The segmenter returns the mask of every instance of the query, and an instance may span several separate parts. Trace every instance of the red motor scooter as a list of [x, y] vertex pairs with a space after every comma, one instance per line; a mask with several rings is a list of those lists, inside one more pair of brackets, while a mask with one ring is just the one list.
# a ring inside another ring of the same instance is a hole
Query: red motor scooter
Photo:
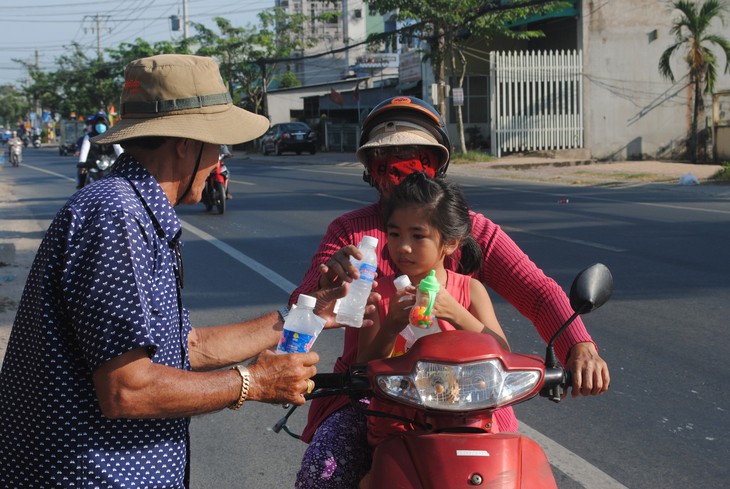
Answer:
[[[307, 398], [346, 394], [357, 400], [366, 392], [388, 402], [417, 409], [417, 419], [409, 420], [417, 429], [389, 437], [374, 449], [371, 471], [360, 484], [360, 488], [416, 488], [420, 489], [467, 488], [511, 489], [516, 488], [558, 488], [545, 453], [536, 442], [521, 434], [492, 432], [492, 417], [494, 410], [528, 400], [539, 394], [558, 403], [571, 383], [569, 372], [558, 362], [553, 346], [555, 341], [579, 314], [587, 313], [603, 305], [612, 295], [613, 283], [610, 271], [603, 264], [596, 264], [579, 273], [571, 286], [570, 301], [575, 313], [549, 341], [545, 360], [532, 355], [510, 353], [502, 348], [491, 335], [462, 331], [449, 331], [423, 337], [403, 356], [372, 361], [365, 366], [355, 366], [347, 373], [317, 374], [313, 379], [317, 388]], [[275, 432], [285, 427], [286, 416], [274, 428]], [[387, 415], [366, 410], [365, 415]]]
[[211, 172], [206, 180], [201, 199], [201, 201], [205, 206], [206, 210], [209, 211], [215, 206], [220, 214], [225, 213], [228, 188], [229, 172], [224, 162], [224, 160], [230, 157], [230, 153], [219, 154], [218, 163]]

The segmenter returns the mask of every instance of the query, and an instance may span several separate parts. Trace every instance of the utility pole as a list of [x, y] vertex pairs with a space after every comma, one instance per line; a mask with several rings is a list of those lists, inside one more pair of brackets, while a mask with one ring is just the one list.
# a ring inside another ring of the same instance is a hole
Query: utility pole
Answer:
[[[39, 98], [37, 94], [34, 94], [35, 102], [35, 109], [36, 113], [40, 118], [41, 111], [40, 102]], [[39, 57], [39, 52], [36, 48], [35, 53], [35, 66], [36, 70], [40, 70]]]
[[[97, 14], [92, 16], [88, 15], [84, 16], [84, 22], [87, 19], [91, 19], [95, 22], [95, 27], [90, 28], [93, 33], [95, 29], [97, 36], [97, 56], [100, 61], [103, 58], [101, 44], [101, 32], [102, 28], [101, 26], [102, 22], [106, 22], [110, 17], [109, 15], [101, 15]], [[111, 29], [106, 28], [110, 33]], [[85, 27], [84, 32], [88, 31]]]
[[349, 19], [348, 4], [347, 0], [342, 0], [343, 41], [345, 48], [344, 54], [345, 68], [344, 70], [347, 74], [350, 66], [350, 59], [348, 45], [349, 47]]
[[187, 0], [183, 0], [183, 35], [184, 39], [188, 39], [188, 19], [187, 4]]

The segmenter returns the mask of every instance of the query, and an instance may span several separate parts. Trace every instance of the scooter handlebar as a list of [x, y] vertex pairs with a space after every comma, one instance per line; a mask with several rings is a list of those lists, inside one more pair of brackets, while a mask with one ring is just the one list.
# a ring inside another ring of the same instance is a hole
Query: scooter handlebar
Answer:
[[349, 375], [346, 373], [321, 373], [319, 374], [315, 374], [312, 378], [315, 384], [315, 389], [340, 389], [346, 386]]
[[545, 370], [545, 379], [539, 396], [546, 397], [555, 402], [560, 402], [567, 390], [572, 384], [572, 376], [570, 371], [561, 367], [556, 367], [552, 368], [548, 367]]
[[326, 397], [336, 395], [346, 395], [364, 392], [370, 389], [369, 381], [364, 370], [358, 368], [358, 366], [353, 366], [349, 372], [333, 373], [325, 373], [317, 374], [311, 378], [315, 384], [315, 388], [313, 392], [304, 396], [307, 400], [321, 397]]

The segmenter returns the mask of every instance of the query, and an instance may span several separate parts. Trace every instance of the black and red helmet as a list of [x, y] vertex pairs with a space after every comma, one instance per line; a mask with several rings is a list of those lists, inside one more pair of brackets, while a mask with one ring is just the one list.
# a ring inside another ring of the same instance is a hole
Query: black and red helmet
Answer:
[[[443, 176], [446, 172], [450, 158], [450, 142], [444, 122], [437, 110], [429, 104], [422, 100], [415, 97], [405, 96], [397, 96], [385, 100], [376, 105], [364, 120], [360, 138], [360, 146], [357, 153], [357, 158], [367, 166], [365, 155], [367, 148], [406, 144], [435, 146], [440, 155], [439, 167], [436, 175]], [[393, 134], [401, 131], [401, 137], [394, 138], [383, 135], [389, 132]], [[425, 133], [425, 137], [420, 139], [417, 132]], [[403, 139], [413, 139], [408, 142]]]

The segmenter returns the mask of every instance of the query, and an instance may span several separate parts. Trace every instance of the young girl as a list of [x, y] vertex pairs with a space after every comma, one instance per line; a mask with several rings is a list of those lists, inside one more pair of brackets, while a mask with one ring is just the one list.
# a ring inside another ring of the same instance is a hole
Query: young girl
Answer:
[[[407, 275], [415, 286], [433, 270], [441, 286], [433, 308], [433, 313], [442, 331], [459, 329], [493, 335], [507, 350], [509, 345], [496, 317], [490, 298], [483, 284], [467, 275], [481, 267], [481, 250], [472, 236], [468, 205], [465, 197], [458, 186], [440, 179], [432, 179], [421, 173], [412, 173], [395, 188], [388, 203], [384, 208], [384, 220], [388, 237], [387, 248], [391, 258], [402, 272]], [[383, 298], [379, 306], [379, 317], [374, 318], [374, 326], [360, 330], [358, 349], [358, 363], [405, 353], [405, 339], [399, 334], [409, 322], [408, 315], [413, 302], [412, 290], [397, 292], [391, 278], [387, 283], [379, 280], [379, 290]], [[368, 416], [368, 439], [372, 446], [397, 432], [412, 429], [411, 425], [394, 419]], [[495, 411], [496, 431], [516, 431], [517, 423], [511, 408]], [[459, 272], [453, 272], [444, 268], [444, 260], [458, 249], [462, 249]], [[415, 411], [409, 408], [388, 406], [387, 411], [412, 419]], [[371, 409], [384, 412], [387, 408], [375, 397], [371, 403]]]

